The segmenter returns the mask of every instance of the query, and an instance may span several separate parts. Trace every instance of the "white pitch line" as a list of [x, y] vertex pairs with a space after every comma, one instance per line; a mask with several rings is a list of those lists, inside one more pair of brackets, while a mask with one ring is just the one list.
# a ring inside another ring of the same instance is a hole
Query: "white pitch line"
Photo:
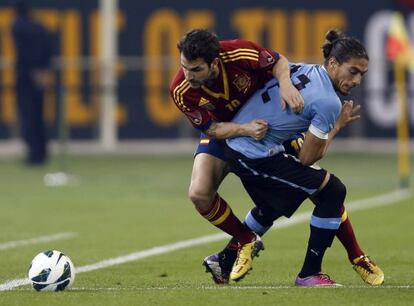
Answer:
[[[177, 290], [189, 289], [194, 290], [215, 290], [219, 291], [226, 290], [268, 290], [291, 289], [307, 290], [310, 289], [322, 290], [341, 289], [368, 289], [375, 290], [398, 289], [414, 289], [414, 285], [383, 285], [379, 286], [361, 285], [344, 285], [336, 287], [318, 287], [314, 288], [304, 287], [299, 287], [292, 285], [287, 285], [269, 286], [265, 285], [259, 286], [240, 286], [231, 285], [227, 286], [201, 286], [197, 287], [191, 286], [172, 286], [150, 287], [79, 287], [73, 287], [69, 290], [74, 291], [133, 291], [154, 291]], [[33, 291], [33, 288], [22, 288], [15, 291]]]
[[[229, 235], [222, 233], [182, 241], [137, 252], [122, 256], [100, 261], [96, 263], [76, 268], [76, 273], [80, 273], [92, 271], [126, 263], [157, 255], [168, 253], [178, 250], [185, 249], [190, 247], [228, 239]], [[402, 200], [410, 198], [412, 195], [412, 191], [407, 189], [408, 190], [398, 190], [374, 197], [362, 200], [353, 201], [346, 204], [348, 211], [352, 211], [366, 209], [379, 206], [389, 205]], [[292, 226], [309, 220], [310, 212], [302, 213], [277, 223], [276, 228], [282, 228]], [[8, 281], [0, 285], [0, 291], [10, 290], [16, 287], [29, 284], [31, 282], [26, 278], [21, 279], [16, 279]]]
[[11, 241], [0, 244], [0, 251], [7, 250], [13, 248], [34, 244], [42, 243], [59, 240], [67, 239], [76, 236], [76, 233], [68, 232], [62, 232], [64, 233], [59, 233], [51, 235], [46, 236], [42, 236], [25, 240], [21, 240]]

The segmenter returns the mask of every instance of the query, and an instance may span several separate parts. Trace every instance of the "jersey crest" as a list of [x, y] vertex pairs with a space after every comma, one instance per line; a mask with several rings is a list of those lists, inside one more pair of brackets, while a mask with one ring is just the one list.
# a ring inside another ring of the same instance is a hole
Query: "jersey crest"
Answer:
[[245, 74], [240, 74], [242, 75], [236, 74], [233, 83], [236, 87], [239, 92], [243, 92], [244, 93], [249, 89], [251, 84], [251, 80], [250, 77]]

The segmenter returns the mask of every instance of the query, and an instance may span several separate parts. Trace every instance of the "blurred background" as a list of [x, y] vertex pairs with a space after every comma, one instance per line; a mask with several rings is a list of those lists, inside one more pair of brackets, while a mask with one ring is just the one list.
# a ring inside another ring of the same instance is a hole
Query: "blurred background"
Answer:
[[[30, 2], [34, 18], [50, 33], [52, 46], [51, 75], [44, 92], [44, 106], [43, 111], [50, 151], [54, 154], [62, 148], [70, 153], [151, 153], [192, 152], [198, 133], [192, 129], [170, 99], [168, 91], [169, 83], [179, 65], [176, 43], [187, 30], [198, 27], [213, 29], [221, 39], [244, 38], [274, 49], [287, 56], [290, 61], [319, 63], [322, 59], [320, 47], [328, 28], [339, 28], [363, 41], [371, 58], [369, 71], [361, 87], [351, 97], [362, 106], [362, 119], [342, 132], [335, 143], [334, 150], [345, 151], [394, 152], [398, 116], [393, 66], [386, 58], [385, 49], [389, 25], [393, 11], [402, 12], [409, 33], [414, 33], [414, 0], [343, 1], [339, 2], [294, 0], [288, 1], [263, 0], [257, 1], [178, 1], [174, 2], [157, 0], [146, 2], [127, 0], [87, 0], [37, 0]], [[16, 51], [11, 28], [15, 19], [14, 0], [0, 0], [0, 156], [21, 156], [25, 149], [20, 137], [22, 128], [18, 118], [15, 67]], [[406, 110], [412, 136], [414, 117], [413, 97], [414, 81], [412, 75], [407, 73], [406, 84], [408, 106]]]

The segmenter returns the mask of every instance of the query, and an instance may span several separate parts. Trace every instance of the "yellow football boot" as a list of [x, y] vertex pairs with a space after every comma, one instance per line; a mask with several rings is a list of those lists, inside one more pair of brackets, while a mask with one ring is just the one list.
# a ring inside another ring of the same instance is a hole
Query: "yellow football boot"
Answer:
[[354, 259], [353, 269], [360, 275], [364, 282], [365, 282], [371, 285], [379, 285], [383, 284], [384, 280], [384, 274], [382, 270], [366, 255], [362, 255], [359, 257]]
[[245, 277], [252, 268], [252, 262], [254, 257], [258, 256], [258, 253], [262, 250], [264, 250], [264, 246], [263, 242], [257, 234], [256, 237], [252, 242], [241, 245], [240, 243], [237, 257], [230, 274], [230, 279], [234, 281], [238, 281]]

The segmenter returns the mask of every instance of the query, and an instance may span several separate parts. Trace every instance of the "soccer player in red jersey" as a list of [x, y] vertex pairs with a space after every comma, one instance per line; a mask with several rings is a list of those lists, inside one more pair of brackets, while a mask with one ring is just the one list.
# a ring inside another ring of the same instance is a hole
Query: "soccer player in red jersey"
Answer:
[[[178, 44], [181, 56], [181, 66], [171, 84], [170, 89], [173, 100], [177, 106], [187, 117], [194, 127], [202, 132], [200, 142], [195, 155], [189, 192], [189, 196], [199, 213], [212, 224], [234, 237], [224, 251], [225, 259], [217, 259], [217, 268], [220, 273], [215, 273], [205, 259], [204, 264], [217, 283], [227, 283], [230, 272], [221, 266], [223, 260], [232, 266], [234, 262], [245, 262], [241, 267], [234, 264], [233, 269], [241, 280], [251, 268], [252, 260], [263, 247], [260, 237], [240, 222], [224, 199], [217, 192], [221, 183], [229, 172], [222, 148], [222, 139], [240, 136], [252, 137], [259, 140], [266, 134], [267, 124], [262, 120], [254, 120], [246, 124], [241, 125], [229, 122], [246, 101], [271, 78], [276, 78], [279, 84], [282, 104], [294, 112], [301, 112], [304, 102], [298, 91], [292, 86], [288, 64], [285, 57], [269, 49], [263, 48], [252, 42], [238, 39], [219, 42], [214, 34], [206, 30], [192, 30], [186, 34]], [[337, 236], [347, 250], [350, 260], [363, 255], [354, 235], [352, 226], [344, 211], [342, 224], [338, 231]]]
[[246, 257], [248, 264], [239, 274], [244, 275], [251, 267], [252, 258], [263, 248], [263, 244], [259, 236], [246, 227], [242, 223], [233, 213], [230, 207], [226, 202], [217, 192], [219, 186], [229, 171], [226, 164], [221, 147], [221, 140], [231, 137], [240, 136], [247, 136], [259, 139], [265, 135], [268, 125], [262, 120], [254, 120], [248, 124], [240, 125], [229, 122], [237, 112], [256, 90], [262, 87], [270, 78], [275, 78], [279, 81], [282, 100], [295, 112], [301, 111], [304, 103], [303, 99], [295, 87], [291, 84], [288, 62], [283, 56], [269, 49], [262, 48], [252, 42], [241, 40], [218, 41], [217, 36], [206, 30], [193, 30], [185, 35], [178, 45], [181, 55], [181, 67], [172, 82], [170, 88], [171, 95], [178, 108], [185, 114], [194, 127], [203, 132], [200, 143], [195, 156], [189, 192], [189, 196], [199, 213], [211, 223], [235, 238], [240, 256]]

